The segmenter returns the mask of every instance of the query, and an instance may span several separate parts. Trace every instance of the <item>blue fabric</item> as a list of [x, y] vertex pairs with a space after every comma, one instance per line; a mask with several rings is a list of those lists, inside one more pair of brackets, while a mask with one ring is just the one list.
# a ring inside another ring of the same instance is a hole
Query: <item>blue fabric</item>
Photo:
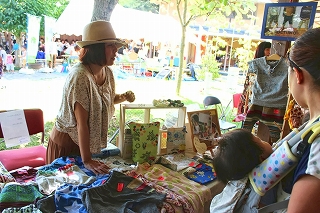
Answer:
[[52, 163], [42, 167], [38, 170], [43, 171], [50, 171], [55, 170], [68, 164], [74, 164], [76, 165], [89, 176], [97, 176], [92, 171], [85, 168], [81, 158], [80, 156], [76, 156], [72, 157], [71, 156], [69, 157], [62, 157], [55, 159]]
[[16, 42], [13, 46], [13, 49], [14, 51], [19, 49], [19, 46]]
[[82, 184], [80, 185], [66, 184], [58, 188], [55, 193], [55, 198], [56, 210], [63, 212], [71, 212], [69, 211], [75, 212], [75, 210], [79, 210], [76, 212], [82, 213], [86, 213], [88, 212], [82, 202], [81, 199], [83, 191], [90, 188], [100, 186], [106, 182], [109, 177], [109, 174], [105, 174], [107, 175], [100, 176], [96, 181], [89, 185]]
[[188, 178], [196, 182], [203, 184], [205, 184], [212, 181], [216, 179], [216, 177], [213, 171], [213, 168], [207, 165], [208, 164], [201, 163], [196, 166], [196, 171], [192, 173], [187, 175], [187, 179]]
[[36, 57], [36, 59], [45, 59], [45, 53], [43, 52], [38, 51]]

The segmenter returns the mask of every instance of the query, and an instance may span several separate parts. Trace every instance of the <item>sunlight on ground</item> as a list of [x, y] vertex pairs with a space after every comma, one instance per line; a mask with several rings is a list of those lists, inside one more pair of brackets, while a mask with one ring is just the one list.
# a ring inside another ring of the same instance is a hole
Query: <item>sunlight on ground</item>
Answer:
[[[30, 76], [16, 73], [6, 75], [15, 75], [6, 77], [0, 80], [0, 86], [6, 85], [6, 89], [0, 89], [0, 110], [31, 108], [40, 108], [44, 111], [45, 121], [50, 121], [55, 118], [60, 106], [62, 91], [66, 75], [57, 75], [49, 72], [44, 79], [29, 78]], [[217, 97], [220, 99], [224, 106], [226, 106], [232, 98], [232, 94], [238, 92], [242, 92], [243, 87], [235, 82], [231, 82], [226, 77], [222, 77], [214, 81], [204, 82], [189, 82], [183, 81], [181, 89], [181, 97], [176, 96], [176, 81], [169, 81], [152, 79], [120, 80], [116, 80], [116, 93], [122, 93], [131, 90], [135, 93], [136, 97], [135, 103], [148, 104], [152, 104], [153, 99], [171, 99], [178, 100], [189, 99], [202, 105], [202, 101], [206, 95], [212, 95]], [[192, 108], [198, 107], [193, 104]], [[53, 78], [49, 77], [52, 74]]]

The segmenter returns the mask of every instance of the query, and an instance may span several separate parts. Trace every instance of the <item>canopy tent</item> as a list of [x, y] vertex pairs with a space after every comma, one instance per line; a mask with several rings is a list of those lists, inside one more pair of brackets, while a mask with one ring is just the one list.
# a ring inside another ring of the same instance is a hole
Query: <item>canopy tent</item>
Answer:
[[[143, 38], [147, 41], [151, 41], [155, 42], [159, 41], [164, 42], [170, 42], [179, 43], [181, 38], [181, 24], [173, 18], [169, 16], [162, 15], [149, 12], [141, 11], [123, 7], [118, 4], [113, 11], [110, 20], [116, 33], [117, 37], [124, 39], [131, 39], [135, 40]], [[71, 0], [69, 4], [61, 15], [57, 20], [55, 30], [57, 34], [81, 35], [83, 28], [86, 24], [90, 23], [94, 4], [93, 0]], [[191, 32], [187, 32], [186, 41], [194, 43], [198, 39]]]

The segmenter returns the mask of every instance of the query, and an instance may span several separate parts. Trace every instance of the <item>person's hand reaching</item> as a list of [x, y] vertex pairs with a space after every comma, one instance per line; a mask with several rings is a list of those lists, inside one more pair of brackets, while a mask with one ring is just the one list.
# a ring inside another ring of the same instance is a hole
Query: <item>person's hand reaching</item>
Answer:
[[110, 167], [109, 167], [104, 163], [97, 160], [92, 160], [92, 159], [86, 162], [84, 162], [85, 169], [86, 168], [90, 170], [96, 174], [96, 175], [101, 174], [105, 174], [109, 173]]
[[135, 95], [132, 91], [128, 91], [123, 94], [125, 97], [127, 101], [132, 102], [135, 100]]

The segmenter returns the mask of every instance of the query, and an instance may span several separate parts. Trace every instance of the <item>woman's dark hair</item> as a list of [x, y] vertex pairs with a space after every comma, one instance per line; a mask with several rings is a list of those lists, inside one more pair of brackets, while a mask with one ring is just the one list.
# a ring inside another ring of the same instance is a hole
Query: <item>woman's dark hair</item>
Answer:
[[320, 28], [316, 28], [312, 29], [309, 29], [296, 40], [290, 51], [290, 58], [297, 66], [302, 67], [307, 70], [314, 79], [315, 84], [319, 86], [320, 86], [320, 32]]
[[97, 43], [99, 44], [94, 44], [86, 46], [81, 49], [80, 48], [79, 60], [84, 64], [92, 64], [90, 63], [96, 64], [101, 66], [105, 66], [107, 62], [106, 63], [105, 48], [105, 44], [103, 43]]
[[258, 46], [256, 50], [254, 58], [258, 58], [263, 57], [265, 56], [264, 51], [266, 48], [271, 48], [271, 43], [269, 42], [261, 42]]
[[218, 140], [219, 145], [214, 155], [213, 162], [213, 166], [218, 179], [225, 183], [231, 180], [237, 180], [242, 179], [246, 175], [262, 161], [260, 157], [263, 152], [262, 148], [255, 142], [252, 134], [250, 131], [243, 129], [235, 129], [222, 135]]

